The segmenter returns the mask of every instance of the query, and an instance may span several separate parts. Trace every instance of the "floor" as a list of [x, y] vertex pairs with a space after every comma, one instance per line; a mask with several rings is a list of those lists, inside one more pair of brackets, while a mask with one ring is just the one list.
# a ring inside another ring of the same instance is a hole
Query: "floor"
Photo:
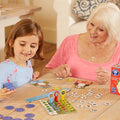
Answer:
[[34, 71], [39, 71], [40, 72], [40, 76], [41, 76], [41, 72], [44, 67], [49, 61], [54, 54], [56, 50], [56, 44], [45, 42], [44, 43], [44, 55], [45, 59], [41, 61], [42, 60], [35, 60], [34, 62], [34, 66], [33, 67]]

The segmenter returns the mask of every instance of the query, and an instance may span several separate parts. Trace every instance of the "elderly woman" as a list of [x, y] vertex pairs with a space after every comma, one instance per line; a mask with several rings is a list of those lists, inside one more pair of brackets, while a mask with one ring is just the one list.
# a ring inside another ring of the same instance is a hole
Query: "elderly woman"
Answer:
[[70, 36], [69, 36], [63, 41], [61, 45], [58, 49], [53, 57], [45, 67], [43, 70], [43, 73], [49, 72], [53, 72], [54, 73], [59, 77], [68, 77], [70, 76], [83, 79], [88, 80], [94, 81], [100, 84], [104, 84], [109, 81], [110, 81], [110, 75], [111, 67], [116, 64], [120, 64], [120, 41], [119, 43], [120, 37], [120, 33], [119, 35], [120, 29], [120, 11], [118, 7], [115, 4], [111, 3], [103, 3], [96, 7], [90, 16], [88, 20], [87, 27], [87, 32], [83, 34], [78, 34]]

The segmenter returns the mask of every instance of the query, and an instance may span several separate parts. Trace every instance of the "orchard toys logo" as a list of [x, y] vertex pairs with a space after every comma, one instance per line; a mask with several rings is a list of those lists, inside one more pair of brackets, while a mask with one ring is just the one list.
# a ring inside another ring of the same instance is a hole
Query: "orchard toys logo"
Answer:
[[114, 76], [118, 76], [119, 72], [117, 69], [114, 69], [113, 68], [112, 73]]

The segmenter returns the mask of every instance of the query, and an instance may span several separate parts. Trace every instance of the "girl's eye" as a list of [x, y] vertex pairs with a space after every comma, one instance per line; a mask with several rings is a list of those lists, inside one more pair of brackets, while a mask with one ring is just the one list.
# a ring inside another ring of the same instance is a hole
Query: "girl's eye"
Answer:
[[20, 46], [25, 46], [25, 44], [20, 44]]
[[29, 47], [34, 48], [37, 46], [32, 45]]

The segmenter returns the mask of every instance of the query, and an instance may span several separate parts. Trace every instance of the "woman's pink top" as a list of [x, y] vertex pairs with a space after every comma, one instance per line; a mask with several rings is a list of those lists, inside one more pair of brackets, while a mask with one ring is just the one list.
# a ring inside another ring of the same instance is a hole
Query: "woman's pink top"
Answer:
[[72, 72], [72, 77], [76, 77], [77, 78], [89, 80], [96, 81], [96, 76], [97, 78], [96, 71], [101, 65], [104, 69], [105, 69], [111, 72], [111, 67], [116, 64], [119, 64], [120, 62], [120, 42], [117, 42], [117, 45], [113, 55], [110, 61], [105, 63], [93, 63], [80, 58], [78, 55], [78, 40], [79, 34], [75, 35], [69, 36], [68, 37], [64, 39], [64, 40], [58, 49], [55, 54], [46, 66], [46, 68], [55, 68], [63, 64], [67, 64], [70, 68], [71, 74]]

